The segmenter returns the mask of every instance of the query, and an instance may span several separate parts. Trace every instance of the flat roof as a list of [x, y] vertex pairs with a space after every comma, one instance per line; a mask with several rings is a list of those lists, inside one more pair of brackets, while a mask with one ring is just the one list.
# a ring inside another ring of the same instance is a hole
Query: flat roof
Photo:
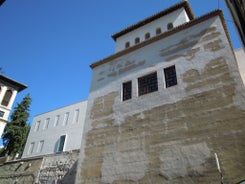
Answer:
[[188, 2], [187, 1], [183, 1], [162, 11], [151, 16], [141, 21], [126, 28], [120, 31], [119, 32], [112, 35], [112, 38], [115, 40], [119, 37], [138, 28], [153, 21], [170, 13], [178, 9], [183, 8], [185, 9], [188, 16], [190, 20], [193, 20], [195, 18], [191, 8]]
[[12, 79], [1, 74], [0, 75], [0, 82], [4, 84], [8, 85], [14, 88], [19, 92], [27, 88], [27, 86], [16, 81]]

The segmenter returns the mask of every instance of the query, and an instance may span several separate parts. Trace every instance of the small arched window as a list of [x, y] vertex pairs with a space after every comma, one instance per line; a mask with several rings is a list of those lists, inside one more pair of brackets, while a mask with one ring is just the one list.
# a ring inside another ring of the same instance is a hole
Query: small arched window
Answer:
[[138, 44], [140, 42], [140, 38], [138, 37], [136, 38], [135, 39], [135, 44]]
[[125, 48], [129, 48], [130, 46], [130, 42], [126, 42], [125, 44]]
[[161, 34], [161, 28], [159, 26], [156, 30], [156, 35]]
[[148, 31], [145, 35], [145, 40], [149, 39], [150, 37], [150, 33]]
[[171, 22], [167, 24], [167, 29], [169, 30], [173, 29], [173, 23]]
[[7, 90], [1, 103], [2, 105], [7, 106], [8, 106], [9, 103], [12, 96], [12, 91], [11, 90]]

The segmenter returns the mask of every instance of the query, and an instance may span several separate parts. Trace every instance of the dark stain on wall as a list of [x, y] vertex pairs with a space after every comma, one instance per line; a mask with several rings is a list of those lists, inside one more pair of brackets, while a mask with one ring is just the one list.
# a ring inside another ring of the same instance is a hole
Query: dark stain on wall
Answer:
[[[235, 106], [233, 100], [235, 93], [235, 85], [233, 80], [229, 73], [227, 62], [222, 56], [209, 61], [202, 72], [192, 68], [183, 74], [183, 80], [187, 85], [185, 90], [188, 92], [199, 89], [199, 92], [182, 99], [175, 103], [162, 105], [126, 116], [120, 125], [113, 124], [114, 117], [112, 119], [114, 99], [119, 95], [116, 91], [95, 99], [91, 112], [91, 119], [93, 128], [87, 135], [84, 161], [81, 173], [82, 179], [82, 183], [101, 183], [103, 178], [105, 159], [118, 153], [124, 155], [131, 154], [137, 154], [140, 159], [130, 160], [131, 164], [147, 164], [147, 170], [142, 178], [137, 180], [130, 179], [126, 179], [125, 175], [129, 174], [126, 168], [130, 166], [121, 159], [106, 163], [108, 168], [111, 164], [119, 163], [125, 167], [118, 175], [111, 175], [114, 179], [112, 183], [116, 184], [133, 183], [131, 184], [162, 183], [196, 183], [205, 184], [211, 181], [219, 181], [219, 174], [217, 171], [213, 154], [214, 152], [218, 152], [224, 173], [226, 177], [226, 182], [230, 183], [234, 183], [235, 179], [243, 175], [245, 168], [244, 164], [239, 164], [245, 162], [244, 157], [245, 151], [243, 148], [245, 136], [244, 131], [244, 125], [245, 111]], [[181, 163], [177, 173], [174, 169], [165, 172], [164, 168], [167, 161], [166, 159], [170, 159], [174, 163]], [[198, 156], [204, 161], [193, 164], [195, 159], [191, 161], [192, 156], [194, 158]], [[181, 153], [186, 151], [190, 155], [189, 159], [183, 158]], [[166, 149], [172, 151], [167, 158], [162, 157], [166, 154]], [[201, 89], [207, 89], [208, 86], [214, 89], [200, 90]], [[145, 157], [139, 157], [144, 152]], [[237, 153], [233, 150], [242, 150]], [[106, 125], [100, 127], [99, 124]], [[191, 156], [193, 150], [195, 154]], [[185, 164], [188, 166], [183, 168]]]

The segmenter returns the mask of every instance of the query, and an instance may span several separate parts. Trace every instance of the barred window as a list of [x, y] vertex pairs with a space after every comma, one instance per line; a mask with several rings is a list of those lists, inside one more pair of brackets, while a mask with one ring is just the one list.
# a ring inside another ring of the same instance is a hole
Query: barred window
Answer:
[[132, 82], [130, 81], [123, 83], [122, 90], [122, 94], [123, 92], [122, 97], [123, 101], [127, 100], [132, 98]]
[[158, 72], [153, 72], [155, 73], [152, 73], [148, 75], [138, 78], [138, 94], [139, 96], [149, 93], [153, 92], [158, 90], [157, 73]]
[[176, 85], [177, 85], [177, 80], [175, 66], [170, 66], [172, 67], [165, 68], [164, 71], [165, 78], [166, 88]]

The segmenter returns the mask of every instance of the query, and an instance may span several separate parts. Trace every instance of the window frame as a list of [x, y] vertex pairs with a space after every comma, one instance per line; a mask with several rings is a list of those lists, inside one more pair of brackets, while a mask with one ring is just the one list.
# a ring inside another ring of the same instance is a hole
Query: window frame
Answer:
[[145, 40], [146, 40], [150, 39], [151, 35], [150, 32], [146, 32], [148, 33], [145, 33]]
[[59, 124], [60, 119], [60, 115], [57, 115], [55, 116], [54, 127], [57, 127]]
[[40, 128], [41, 120], [37, 120], [39, 121], [36, 121], [34, 129], [34, 132], [38, 132]]
[[35, 145], [35, 142], [31, 142], [29, 146], [29, 148], [27, 154], [27, 155], [31, 155], [33, 153]]
[[[65, 134], [66, 135], [61, 135], [59, 138], [57, 147], [56, 152], [58, 153], [63, 152], [65, 148], [65, 144], [67, 139], [67, 135]], [[62, 147], [61, 145], [62, 142]]]
[[3, 118], [5, 114], [5, 112], [0, 110], [0, 118]]
[[129, 48], [130, 46], [130, 42], [128, 40], [125, 44], [125, 49]]
[[[173, 65], [168, 67], [163, 68], [163, 72], [165, 85], [165, 88], [167, 88], [178, 85], [178, 80], [177, 76], [176, 67], [177, 66]], [[174, 73], [172, 74], [168, 74], [171, 75], [173, 76], [168, 77], [166, 73], [168, 72], [166, 71], [172, 69], [170, 68], [174, 68]]]
[[13, 95], [13, 91], [9, 89], [5, 92], [5, 93], [3, 98], [1, 102], [1, 106], [2, 105], [7, 107], [9, 104]]
[[43, 130], [47, 130], [49, 126], [50, 120], [50, 118], [46, 118], [45, 121], [44, 125]]
[[[137, 88], [137, 92], [138, 96], [141, 96], [151, 93], [158, 91], [158, 78], [157, 71], [153, 71], [155, 72], [152, 72], [143, 76], [139, 77], [137, 80], [137, 84], [138, 84]], [[149, 80], [153, 80], [153, 78], [155, 82], [153, 83]], [[154, 84], [156, 85], [151, 85]]]
[[73, 124], [74, 123], [78, 123], [79, 121], [80, 109], [78, 108], [79, 109], [75, 109], [74, 114]]
[[135, 41], [135, 44], [139, 44], [140, 42], [140, 37], [136, 37], [134, 41]]
[[37, 149], [37, 153], [42, 153], [43, 148], [44, 144], [44, 140], [40, 140], [42, 141], [39, 141]]
[[174, 27], [173, 23], [171, 22], [170, 21], [167, 25], [167, 29], [170, 30], [172, 30]]
[[157, 27], [155, 32], [156, 34], [157, 35], [158, 35], [162, 33], [162, 31], [161, 27]]
[[63, 122], [63, 126], [67, 126], [68, 124], [69, 117], [70, 113], [68, 112], [66, 112], [64, 116]]
[[[127, 81], [123, 83], [122, 84], [121, 95], [122, 93], [121, 97], [122, 101], [126, 101], [132, 99], [132, 80], [128, 80], [130, 81]], [[129, 92], [131, 94], [128, 94], [128, 92], [125, 91], [127, 86], [124, 86], [130, 84], [130, 88]], [[126, 96], [130, 95], [129, 96], [129, 97]]]

